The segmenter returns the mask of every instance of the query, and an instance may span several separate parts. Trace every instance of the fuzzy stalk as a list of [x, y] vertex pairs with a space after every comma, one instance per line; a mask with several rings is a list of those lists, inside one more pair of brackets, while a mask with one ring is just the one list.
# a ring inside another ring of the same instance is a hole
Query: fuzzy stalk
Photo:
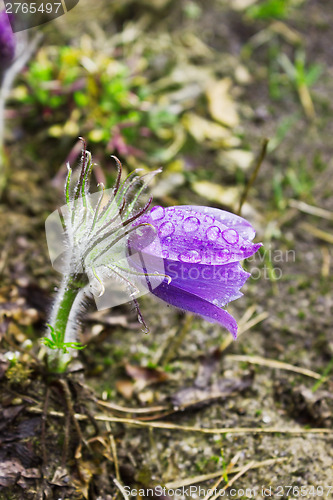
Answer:
[[[87, 281], [85, 277], [79, 277], [66, 274], [63, 278], [61, 285], [57, 293], [57, 297], [53, 309], [50, 320], [50, 325], [57, 335], [57, 341], [60, 346], [68, 346], [73, 343], [77, 342], [77, 317], [79, 313], [82, 302], [82, 297]], [[60, 347], [54, 350], [48, 349], [48, 366], [51, 372], [64, 372], [68, 364], [77, 351], [71, 348], [71, 354], [69, 354], [67, 349]]]

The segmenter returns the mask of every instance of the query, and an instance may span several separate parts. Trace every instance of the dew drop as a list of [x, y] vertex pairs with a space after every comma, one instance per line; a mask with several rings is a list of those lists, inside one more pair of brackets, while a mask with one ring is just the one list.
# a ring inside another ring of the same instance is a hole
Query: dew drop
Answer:
[[214, 223], [214, 219], [213, 217], [209, 215], [205, 215], [204, 220], [204, 222], [208, 224], [212, 224]]
[[228, 249], [222, 249], [215, 253], [216, 261], [220, 263], [226, 262], [229, 258], [230, 254], [230, 250]]
[[160, 237], [165, 237], [170, 236], [174, 233], [175, 229], [175, 227], [173, 223], [169, 221], [162, 223], [159, 229], [159, 233], [158, 233]]
[[180, 221], [184, 219], [184, 215], [182, 211], [178, 210], [175, 210], [174, 214], [173, 215], [174, 220], [176, 221]]
[[228, 243], [233, 245], [237, 243], [239, 240], [239, 236], [236, 230], [234, 229], [227, 229], [222, 232], [222, 236], [224, 240]]
[[184, 231], [188, 233], [194, 232], [195, 231], [199, 228], [200, 224], [199, 218], [192, 216], [186, 218], [183, 224]]
[[220, 235], [221, 231], [219, 227], [217, 226], [212, 226], [208, 228], [206, 234], [208, 240], [212, 241], [216, 241]]
[[212, 304], [218, 306], [219, 304], [219, 303], [218, 299], [214, 299], [212, 303], [214, 303]]
[[161, 244], [165, 246], [169, 246], [172, 240], [173, 239], [169, 236], [161, 240]]
[[179, 254], [179, 256], [178, 257], [180, 261], [188, 263], [200, 263], [202, 258], [200, 253], [196, 250], [189, 250]]
[[164, 258], [168, 258], [169, 256], [169, 252], [167, 250], [163, 250], [162, 253], [162, 257]]
[[159, 206], [154, 206], [150, 212], [150, 214], [151, 218], [155, 221], [163, 219], [165, 214], [165, 210], [163, 207]]

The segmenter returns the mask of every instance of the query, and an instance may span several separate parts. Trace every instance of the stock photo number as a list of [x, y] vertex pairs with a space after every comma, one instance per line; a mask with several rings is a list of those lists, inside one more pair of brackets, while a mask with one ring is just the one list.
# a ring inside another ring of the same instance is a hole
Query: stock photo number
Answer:
[[65, 14], [76, 6], [79, 2], [79, 0], [69, 0], [49, 1], [45, 0], [29, 1], [23, 1], [5, 0], [5, 9], [8, 15], [13, 31], [16, 32], [28, 29], [51, 21]]

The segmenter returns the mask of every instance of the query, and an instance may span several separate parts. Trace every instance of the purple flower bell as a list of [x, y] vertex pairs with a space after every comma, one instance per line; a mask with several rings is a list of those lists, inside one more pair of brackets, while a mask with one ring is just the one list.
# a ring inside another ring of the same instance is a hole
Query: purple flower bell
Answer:
[[7, 13], [5, 11], [1, 11], [0, 14], [0, 72], [5, 69], [11, 64], [14, 59], [15, 55], [16, 43], [15, 36], [13, 33], [8, 17]]
[[223, 325], [236, 339], [237, 333], [237, 322], [223, 307], [229, 302], [242, 296], [240, 289], [251, 274], [244, 271], [238, 262], [253, 255], [263, 245], [252, 243], [255, 233], [250, 223], [244, 219], [231, 213], [217, 209], [197, 206], [181, 206], [165, 208], [156, 205], [150, 212], [141, 216], [135, 224], [150, 224], [157, 237], [149, 238], [142, 242], [138, 239], [134, 239], [129, 242], [131, 250], [140, 251], [146, 260], [163, 259], [166, 275], [172, 279], [165, 280], [158, 286], [151, 289], [152, 293], [169, 304], [199, 315], [209, 321]]

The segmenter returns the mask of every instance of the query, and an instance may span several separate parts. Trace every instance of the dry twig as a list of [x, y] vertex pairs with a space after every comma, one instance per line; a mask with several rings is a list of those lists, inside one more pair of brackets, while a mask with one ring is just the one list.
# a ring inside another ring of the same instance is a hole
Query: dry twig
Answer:
[[[269, 427], [265, 428], [255, 427], [237, 427], [229, 428], [225, 427], [217, 428], [202, 428], [193, 426], [179, 425], [168, 422], [146, 422], [128, 418], [110, 417], [106, 415], [97, 415], [95, 417], [96, 421], [121, 423], [141, 427], [173, 430], [185, 432], [197, 432], [205, 434], [263, 434], [261, 433], [269, 434], [274, 433], [290, 435], [315, 434], [333, 434], [333, 429], [325, 428], [293, 429], [288, 429], [277, 427]], [[47, 415], [57, 418], [64, 418], [64, 412], [51, 411]], [[87, 420], [87, 416], [82, 414], [74, 414], [74, 418], [78, 421], [83, 421]], [[26, 410], [32, 413], [38, 414], [42, 413], [42, 409], [34, 407], [31, 407]]]
[[305, 368], [300, 367], [276, 360], [269, 359], [265, 358], [262, 358], [258, 356], [236, 355], [229, 355], [225, 358], [235, 361], [245, 362], [258, 365], [265, 366], [276, 369], [280, 369], [289, 371], [307, 376], [318, 380], [321, 379], [322, 375]]
[[[173, 489], [189, 486], [195, 484], [204, 482], [213, 479], [222, 475], [224, 471], [217, 471], [217, 472], [196, 476], [192, 478], [188, 478], [186, 479], [173, 481], [166, 484], [166, 488]], [[255, 462], [251, 469], [255, 469], [267, 466], [271, 466], [275, 464], [284, 462], [284, 461], [288, 460], [288, 457], [282, 457], [280, 458], [269, 459], [261, 462]], [[227, 471], [229, 475], [230, 474], [239, 473], [242, 469], [242, 467], [237, 467]]]

